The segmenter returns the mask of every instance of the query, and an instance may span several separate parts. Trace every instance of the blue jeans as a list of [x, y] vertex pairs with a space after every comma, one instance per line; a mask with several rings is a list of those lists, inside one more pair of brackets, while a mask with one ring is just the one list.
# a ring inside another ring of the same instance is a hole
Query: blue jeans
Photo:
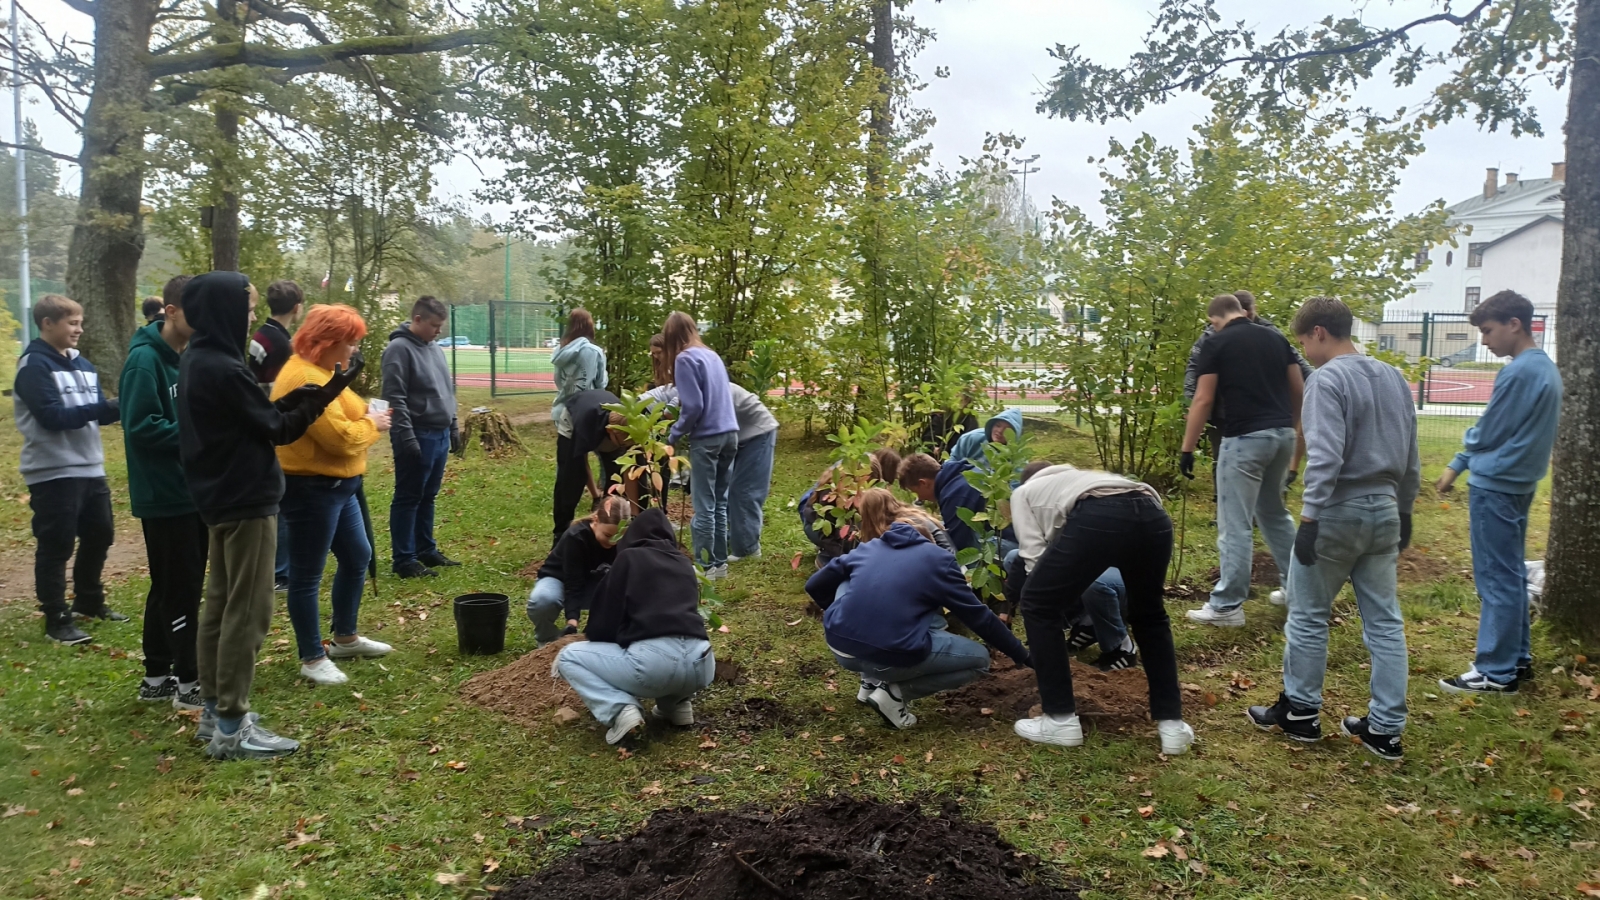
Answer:
[[1369, 725], [1378, 734], [1402, 734], [1407, 716], [1408, 657], [1403, 622], [1397, 598], [1397, 567], [1400, 527], [1398, 506], [1394, 498], [1370, 494], [1324, 508], [1319, 518], [1316, 565], [1306, 566], [1295, 559], [1290, 568], [1284, 661], [1284, 693], [1298, 706], [1321, 709], [1332, 604], [1347, 580], [1351, 583], [1358, 605], [1365, 643], [1371, 658]]
[[655, 699], [658, 705], [671, 706], [688, 699], [713, 681], [715, 662], [711, 646], [706, 640], [681, 636], [668, 636], [635, 642], [624, 648], [614, 643], [578, 641], [563, 648], [557, 657], [556, 667], [561, 677], [568, 682], [599, 722], [610, 726], [625, 706], [638, 705], [640, 698]]
[[1295, 534], [1295, 523], [1284, 503], [1283, 490], [1296, 441], [1294, 428], [1268, 428], [1240, 436], [1223, 439], [1216, 464], [1218, 549], [1220, 576], [1207, 604], [1218, 611], [1230, 611], [1242, 605], [1248, 596], [1254, 551], [1252, 520], [1259, 526], [1278, 569], [1280, 586], [1287, 570]]
[[733, 475], [733, 465], [738, 447], [737, 431], [724, 434], [690, 438], [690, 488], [694, 511], [691, 524], [692, 544], [695, 562], [707, 570], [725, 564], [728, 553], [729, 529], [729, 497]]
[[566, 624], [558, 621], [563, 612], [565, 603], [564, 584], [561, 580], [551, 577], [540, 577], [530, 592], [527, 603], [527, 616], [535, 627], [536, 646], [542, 646], [559, 638]]
[[394, 456], [395, 483], [389, 519], [392, 547], [392, 565], [397, 568], [404, 562], [416, 560], [419, 555], [436, 553], [437, 545], [433, 536], [436, 497], [440, 489], [449, 453], [449, 433], [447, 429], [432, 430], [416, 429], [415, 435], [421, 449], [420, 457], [396, 452]]
[[318, 596], [328, 553], [331, 549], [338, 562], [330, 593], [335, 636], [357, 635], [357, 617], [372, 549], [367, 539], [356, 494], [362, 482], [362, 476], [342, 479], [332, 477], [288, 475], [281, 513], [290, 523], [290, 567], [287, 606], [296, 637], [298, 655], [303, 662], [315, 661], [326, 655], [322, 644]]
[[729, 553], [734, 556], [747, 557], [760, 555], [760, 541], [763, 524], [763, 507], [770, 493], [777, 433], [775, 429], [738, 445], [734, 460], [732, 479], [728, 497], [728, 511]]
[[1525, 562], [1527, 524], [1533, 493], [1511, 494], [1469, 486], [1469, 529], [1475, 585], [1481, 600], [1480, 621], [1474, 667], [1480, 674], [1501, 685], [1514, 681], [1517, 665], [1531, 665], [1531, 626]]
[[897, 685], [901, 691], [901, 699], [908, 702], [940, 692], [961, 687], [987, 674], [990, 662], [989, 651], [983, 644], [965, 637], [953, 635], [941, 626], [932, 627], [930, 618], [931, 651], [926, 659], [914, 665], [898, 667], [877, 665], [861, 658], [848, 656], [832, 651], [841, 668], [860, 674], [863, 680]]

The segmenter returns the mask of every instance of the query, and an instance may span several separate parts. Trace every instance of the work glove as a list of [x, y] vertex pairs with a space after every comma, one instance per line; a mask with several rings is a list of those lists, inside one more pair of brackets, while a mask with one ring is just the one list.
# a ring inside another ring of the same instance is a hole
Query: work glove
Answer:
[[287, 393], [273, 402], [274, 407], [281, 413], [288, 413], [300, 407], [306, 401], [320, 396], [322, 392], [322, 385], [307, 384], [296, 388]]
[[1297, 469], [1292, 468], [1288, 471], [1285, 483], [1285, 490], [1288, 490], [1298, 479], [1299, 474]]
[[578, 633], [578, 626], [568, 624], [561, 633], [563, 635], [574, 635]]
[[1399, 549], [1403, 551], [1410, 545], [1412, 536], [1413, 522], [1413, 518], [1411, 514], [1403, 514], [1399, 515], [1400, 529]]
[[1193, 480], [1195, 476], [1195, 453], [1192, 451], [1185, 451], [1180, 454], [1180, 472], [1185, 479]]
[[453, 422], [449, 434], [449, 452], [459, 456], [463, 454], [465, 449], [462, 433], [458, 425]]
[[412, 461], [420, 461], [422, 454], [419, 441], [413, 440], [399, 442], [395, 446], [395, 452], [398, 457], [402, 457]]
[[303, 385], [289, 392], [274, 402], [274, 406], [282, 413], [287, 413], [311, 403], [319, 412], [340, 395], [356, 378], [364, 365], [364, 361], [359, 352], [352, 355], [349, 369], [345, 370], [342, 366], [335, 365], [332, 378], [324, 385]]
[[1302, 564], [1306, 566], [1314, 566], [1317, 561], [1316, 542], [1318, 535], [1319, 525], [1316, 520], [1302, 521], [1296, 534], [1294, 545], [1294, 556]]

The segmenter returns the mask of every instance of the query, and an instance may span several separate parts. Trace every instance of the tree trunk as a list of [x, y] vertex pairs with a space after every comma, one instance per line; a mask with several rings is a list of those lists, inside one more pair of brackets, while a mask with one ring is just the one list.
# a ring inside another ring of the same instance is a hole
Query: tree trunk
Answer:
[[69, 247], [67, 274], [68, 289], [85, 308], [86, 327], [79, 348], [100, 369], [102, 386], [114, 394], [126, 352], [128, 337], [136, 327], [137, 271], [144, 246], [141, 203], [144, 168], [144, 109], [153, 81], [145, 62], [158, 6], [157, 0], [116, 0], [95, 5], [94, 85], [85, 114], [80, 162], [82, 179], [77, 218]]
[[[215, 119], [221, 146], [210, 162], [214, 206], [212, 230], [212, 270], [238, 271], [240, 248], [240, 202], [237, 187], [237, 150], [240, 116], [230, 97], [225, 94], [216, 102]], [[243, 28], [237, 23], [237, 0], [216, 0], [217, 17], [225, 26], [217, 30], [217, 43], [240, 42], [244, 40]]]
[[1593, 646], [1600, 645], [1600, 607], [1593, 590], [1600, 581], [1600, 433], [1600, 0], [1578, 0], [1567, 128], [1563, 263], [1558, 292], [1558, 357], [1565, 388], [1561, 424], [1554, 454], [1554, 483], [1545, 600], [1547, 615], [1558, 632]]

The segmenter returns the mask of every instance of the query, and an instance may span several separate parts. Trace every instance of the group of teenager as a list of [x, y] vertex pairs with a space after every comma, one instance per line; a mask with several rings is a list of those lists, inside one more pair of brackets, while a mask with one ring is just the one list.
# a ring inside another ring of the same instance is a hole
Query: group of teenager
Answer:
[[[19, 358], [14, 393], [17, 425], [25, 439], [20, 468], [30, 491], [36, 547], [35, 582], [47, 636], [64, 645], [90, 642], [79, 622], [128, 619], [106, 605], [101, 571], [115, 531], [98, 427], [122, 423], [128, 465], [130, 512], [141, 521], [151, 581], [144, 614], [142, 700], [201, 712], [196, 735], [216, 759], [267, 758], [295, 751], [299, 743], [269, 731], [249, 708], [255, 663], [271, 623], [276, 593], [284, 592], [303, 677], [320, 685], [348, 681], [333, 660], [386, 655], [393, 648], [358, 632], [359, 609], [373, 551], [362, 486], [368, 451], [386, 432], [394, 443], [396, 486], [390, 517], [396, 572], [404, 577], [428, 566], [452, 565], [433, 540], [433, 510], [448, 451], [459, 442], [453, 381], [436, 338], [447, 316], [433, 297], [420, 298], [383, 351], [381, 403], [366, 401], [350, 388], [365, 365], [357, 349], [368, 327], [356, 309], [340, 304], [316, 305], [290, 335], [304, 308], [304, 294], [293, 281], [274, 281], [267, 290], [268, 319], [251, 334], [259, 291], [242, 273], [219, 272], [173, 278], [164, 286], [161, 311], [133, 334], [115, 398], [103, 394], [95, 367], [75, 349], [83, 330], [83, 307], [67, 297], [47, 294], [32, 309], [38, 334]], [[331, 589], [332, 638], [324, 642], [319, 594], [328, 553], [338, 561]], [[65, 565], [75, 552], [72, 604], [67, 605]]]

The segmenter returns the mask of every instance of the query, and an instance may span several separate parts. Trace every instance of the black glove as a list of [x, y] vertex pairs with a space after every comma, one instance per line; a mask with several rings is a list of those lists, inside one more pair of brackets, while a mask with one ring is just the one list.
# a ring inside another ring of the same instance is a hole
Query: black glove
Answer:
[[1400, 530], [1399, 549], [1403, 551], [1410, 545], [1412, 536], [1413, 522], [1412, 514], [1401, 514], [1399, 518], [1400, 524]]
[[458, 426], [453, 423], [449, 433], [449, 452], [458, 456], [463, 454], [465, 450], [462, 432]]
[[333, 376], [328, 383], [322, 386], [322, 393], [329, 404], [355, 381], [364, 366], [364, 359], [359, 350], [353, 353], [347, 370], [338, 365], [334, 367]]
[[1315, 565], [1317, 560], [1316, 543], [1319, 528], [1318, 521], [1302, 521], [1296, 534], [1294, 546], [1294, 556], [1302, 564], [1308, 566]]
[[394, 450], [396, 457], [403, 457], [409, 460], [421, 460], [422, 453], [419, 442], [413, 438], [412, 440], [399, 442], [395, 444]]
[[1034, 668], [1033, 661], [1030, 653], [1025, 653], [1023, 658], [1014, 660], [1018, 666], [1030, 669]]
[[320, 398], [323, 386], [307, 384], [294, 389], [273, 402], [274, 407], [281, 413], [287, 413], [301, 406], [305, 401], [315, 398]]
[[574, 635], [578, 633], [578, 626], [569, 624], [562, 632], [562, 635]]
[[1285, 491], [1296, 482], [1299, 474], [1297, 469], [1291, 468], [1288, 472], [1285, 483]]
[[1185, 451], [1180, 454], [1180, 473], [1189, 480], [1193, 480], [1195, 476], [1195, 453], [1192, 451]]

